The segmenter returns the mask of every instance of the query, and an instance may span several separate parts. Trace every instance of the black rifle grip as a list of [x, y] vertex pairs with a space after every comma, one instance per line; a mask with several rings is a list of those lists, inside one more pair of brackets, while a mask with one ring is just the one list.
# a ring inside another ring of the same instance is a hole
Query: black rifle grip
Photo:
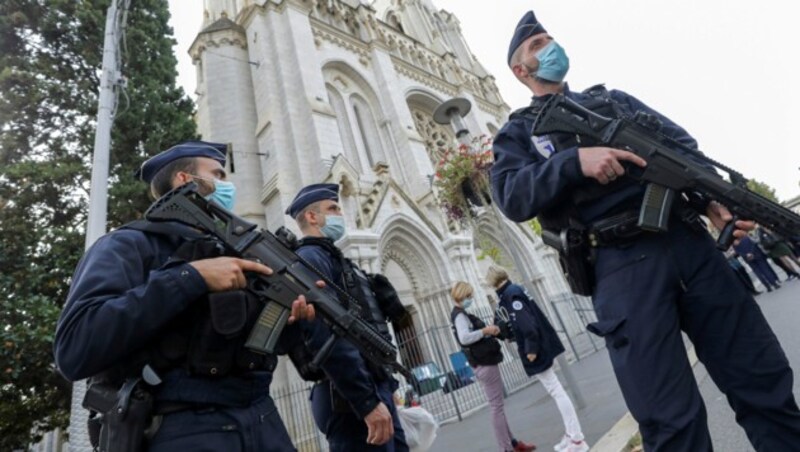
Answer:
[[730, 248], [733, 243], [735, 239], [733, 234], [736, 228], [735, 224], [739, 219], [738, 215], [733, 215], [732, 219], [724, 226], [717, 240], [717, 244], [716, 246], [718, 250], [724, 251]]

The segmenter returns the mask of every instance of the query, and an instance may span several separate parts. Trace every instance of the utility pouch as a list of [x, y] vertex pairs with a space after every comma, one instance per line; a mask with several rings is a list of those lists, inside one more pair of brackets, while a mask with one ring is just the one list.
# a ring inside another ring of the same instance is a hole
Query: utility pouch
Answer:
[[[89, 420], [91, 444], [100, 452], [140, 452], [144, 450], [145, 431], [150, 421], [153, 408], [153, 402], [152, 395], [142, 387], [141, 379], [127, 379], [120, 389], [115, 389], [112, 385], [94, 383], [89, 385], [82, 406], [99, 413]], [[95, 433], [99, 422], [99, 434]]]
[[566, 228], [559, 234], [549, 230], [542, 230], [542, 238], [544, 243], [558, 250], [560, 263], [573, 293], [585, 296], [591, 296], [596, 283], [593, 268], [590, 261], [591, 250], [587, 239], [585, 230], [574, 228]]

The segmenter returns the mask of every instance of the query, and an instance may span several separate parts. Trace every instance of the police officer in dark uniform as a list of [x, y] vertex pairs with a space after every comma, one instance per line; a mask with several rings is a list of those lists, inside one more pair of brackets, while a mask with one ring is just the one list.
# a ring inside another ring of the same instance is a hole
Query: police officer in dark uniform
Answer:
[[[682, 128], [626, 93], [597, 86], [583, 92], [574, 92], [563, 82], [570, 64], [565, 52], [530, 11], [520, 21], [509, 46], [508, 63], [515, 76], [535, 94], [531, 106], [513, 113], [494, 139], [495, 163], [490, 173], [494, 197], [505, 215], [516, 222], [538, 217], [544, 228], [556, 233], [569, 229], [598, 238], [589, 252], [592, 258], [581, 287], [591, 294], [599, 320], [589, 330], [606, 338], [611, 361], [628, 407], [639, 424], [646, 450], [661, 451], [706, 451], [712, 448], [706, 420], [706, 411], [683, 346], [681, 330], [693, 341], [698, 356], [721, 391], [725, 393], [754, 447], [759, 451], [800, 450], [800, 415], [792, 391], [793, 374], [784, 353], [754, 299], [741, 287], [696, 214], [706, 215], [720, 230], [731, 217], [728, 209], [695, 193], [683, 193], [673, 210], [668, 232], [650, 233], [635, 227], [645, 188], [626, 176], [626, 165], [643, 166], [647, 163], [630, 152], [579, 142], [578, 137], [561, 134], [531, 136], [537, 111], [550, 95], [559, 93], [603, 115], [631, 115], [641, 110], [661, 120], [661, 132], [695, 149], [697, 144]], [[737, 221], [734, 236], [739, 239], [755, 226], [750, 221]]]
[[[258, 263], [220, 255], [216, 246], [197, 231], [177, 224], [156, 224], [140, 220], [104, 235], [88, 250], [75, 271], [69, 294], [58, 324], [54, 346], [56, 363], [61, 373], [71, 381], [92, 377], [87, 394], [104, 394], [99, 388], [108, 386], [120, 413], [145, 400], [149, 403], [137, 428], [135, 416], [115, 420], [113, 412], [104, 417], [99, 450], [202, 451], [295, 451], [268, 391], [277, 357], [257, 354], [244, 349], [245, 339], [260, 310], [258, 300], [251, 299], [243, 290], [246, 285], [245, 272], [271, 273], [271, 269]], [[197, 183], [201, 194], [231, 210], [236, 188], [225, 179], [225, 145], [198, 141], [183, 142], [145, 161], [138, 174], [156, 198], [190, 181]], [[301, 296], [293, 305], [291, 320], [313, 317], [313, 310]], [[113, 438], [142, 436], [143, 423], [150, 423], [147, 439], [123, 446]]]
[[[392, 396], [398, 385], [387, 370], [379, 368], [364, 359], [356, 348], [347, 341], [339, 339], [335, 342], [327, 359], [323, 363], [311, 396], [313, 412], [318, 427], [326, 436], [332, 452], [376, 451], [403, 452], [408, 450]], [[286, 213], [296, 220], [304, 236], [297, 251], [300, 256], [361, 303], [362, 317], [373, 324], [381, 333], [390, 338], [385, 318], [377, 304], [365, 274], [354, 264], [344, 257], [334, 243], [345, 234], [345, 223], [338, 201], [339, 186], [335, 184], [314, 184], [305, 187], [297, 194]], [[320, 319], [313, 322], [303, 322], [305, 340], [309, 349], [315, 352], [321, 349], [332, 333]]]
[[[552, 325], [525, 288], [510, 281], [508, 274], [504, 268], [493, 265], [488, 269], [486, 280], [489, 285], [495, 288], [500, 301], [495, 317], [495, 324], [502, 325], [505, 321], [502, 317], [507, 317], [511, 332], [506, 332], [498, 337], [516, 340], [519, 355], [526, 373], [529, 377], [536, 375], [548, 393], [556, 403], [564, 423], [565, 433], [561, 440], [554, 447], [555, 451], [574, 452], [585, 452], [589, 450], [574, 405], [560, 382], [553, 368], [554, 359], [566, 350]], [[502, 311], [505, 316], [498, 315]], [[509, 329], [501, 327], [501, 331]]]

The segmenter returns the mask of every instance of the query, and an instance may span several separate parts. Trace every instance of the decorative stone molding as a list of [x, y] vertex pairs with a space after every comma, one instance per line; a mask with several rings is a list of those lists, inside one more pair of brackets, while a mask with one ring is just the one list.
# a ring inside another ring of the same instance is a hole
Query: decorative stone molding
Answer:
[[312, 30], [315, 44], [318, 48], [321, 47], [323, 41], [329, 42], [336, 46], [346, 50], [358, 56], [360, 64], [367, 66], [371, 61], [370, 50], [368, 46], [351, 36], [344, 34], [340, 31], [329, 27], [327, 24], [316, 21], [312, 21]]
[[266, 204], [275, 196], [279, 193], [278, 186], [278, 175], [276, 174], [262, 186], [260, 197], [262, 204]]
[[393, 64], [395, 69], [398, 73], [407, 77], [412, 80], [429, 87], [439, 92], [451, 97], [455, 97], [458, 91], [457, 86], [450, 83], [441, 78], [432, 75], [412, 65], [405, 61], [393, 57]]
[[198, 61], [205, 50], [212, 48], [218, 48], [222, 47], [235, 46], [243, 49], [247, 49], [247, 39], [243, 32], [237, 29], [225, 29], [206, 33], [199, 34], [189, 49], [189, 53], [193, 61]]

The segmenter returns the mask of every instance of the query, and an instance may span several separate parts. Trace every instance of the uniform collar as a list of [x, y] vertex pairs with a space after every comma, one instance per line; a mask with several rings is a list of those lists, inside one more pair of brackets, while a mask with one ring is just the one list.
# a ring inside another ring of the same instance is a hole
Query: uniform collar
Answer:
[[[534, 95], [531, 99], [531, 105], [534, 105], [536, 103], [542, 103], [550, 98], [554, 94], [547, 94], [542, 96], [538, 96]], [[564, 88], [562, 94], [569, 98], [573, 97], [575, 94], [570, 90], [567, 82], [564, 82]]]
[[506, 281], [503, 285], [496, 289], [496, 293], [500, 296], [506, 291], [511, 284], [511, 282], [510, 280], [506, 280]]

